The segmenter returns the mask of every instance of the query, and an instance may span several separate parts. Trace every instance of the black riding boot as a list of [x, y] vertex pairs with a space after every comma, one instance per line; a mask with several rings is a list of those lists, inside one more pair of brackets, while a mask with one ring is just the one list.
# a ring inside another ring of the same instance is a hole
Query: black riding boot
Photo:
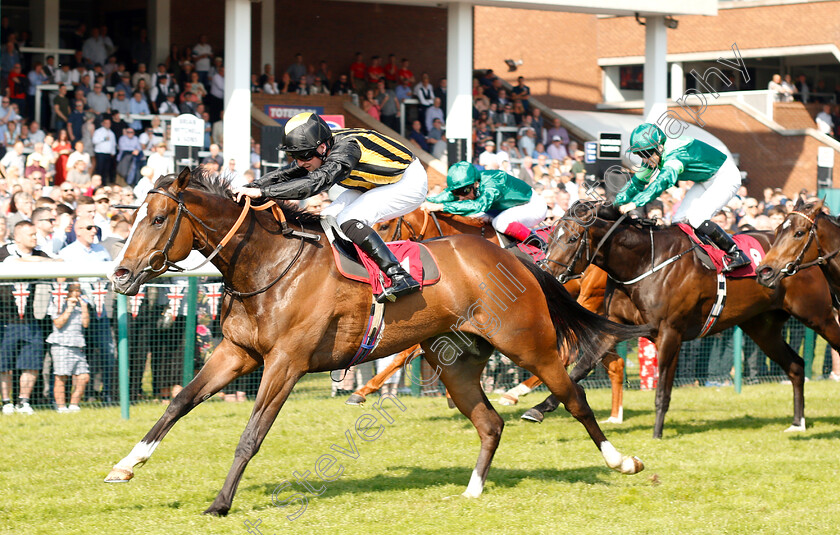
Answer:
[[368, 226], [355, 220], [344, 222], [341, 226], [342, 231], [372, 259], [391, 281], [391, 286], [383, 289], [383, 293], [376, 299], [381, 303], [387, 299], [393, 301], [398, 297], [420, 290], [421, 285], [404, 269], [379, 235]]
[[749, 257], [742, 251], [737, 246], [731, 236], [715, 223], [707, 219], [696, 229], [697, 233], [707, 237], [721, 250], [726, 252], [723, 272], [729, 272], [741, 267], [749, 265], [750, 261]]
[[547, 243], [538, 235], [536, 231], [531, 230], [529, 236], [522, 243], [535, 247], [539, 249], [545, 253], [547, 250]]

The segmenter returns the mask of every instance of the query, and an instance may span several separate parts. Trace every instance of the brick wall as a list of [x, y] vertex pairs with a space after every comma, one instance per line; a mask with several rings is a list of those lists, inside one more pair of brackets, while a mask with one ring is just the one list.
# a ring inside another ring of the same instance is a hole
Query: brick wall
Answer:
[[815, 117], [821, 110], [822, 104], [809, 104], [805, 105], [800, 102], [791, 102], [789, 103], [774, 103], [773, 120], [787, 129], [793, 129], [816, 128]]
[[[827, 22], [840, 19], [840, 2], [815, 2], [734, 9], [719, 9], [716, 17], [694, 16], [677, 16], [679, 27], [675, 30], [668, 30], [668, 52], [673, 54], [714, 50], [728, 50], [736, 41], [740, 49], [791, 46], [830, 43], [840, 44], [840, 28], [835, 24]], [[631, 17], [598, 19], [598, 52], [601, 57], [614, 57], [644, 55], [644, 29]]]
[[[536, 11], [476, 6], [474, 12], [474, 65], [476, 69], [492, 68], [497, 75], [515, 85], [517, 76], [523, 76], [533, 95], [552, 108], [579, 109], [591, 110], [601, 99], [601, 70], [597, 63], [597, 47], [598, 33], [597, 18], [593, 15]], [[524, 60], [516, 72], [508, 73], [504, 59]]]

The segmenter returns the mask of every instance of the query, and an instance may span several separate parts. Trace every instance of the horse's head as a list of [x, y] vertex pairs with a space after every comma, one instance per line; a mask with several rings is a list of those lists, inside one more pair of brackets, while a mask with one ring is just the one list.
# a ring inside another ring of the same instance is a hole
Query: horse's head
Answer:
[[796, 205], [794, 209], [777, 228], [772, 247], [756, 270], [758, 282], [766, 287], [775, 288], [783, 277], [795, 274], [802, 264], [814, 260], [818, 255], [818, 248], [815, 243], [817, 228], [816, 221], [823, 208], [823, 200], [811, 203], [805, 203], [800, 200]]
[[615, 209], [598, 201], [576, 201], [558, 223], [549, 238], [549, 242], [544, 263], [548, 265], [548, 270], [563, 283], [580, 276], [592, 259], [593, 249], [590, 232], [597, 219], [603, 215], [611, 218]]
[[194, 239], [191, 224], [185, 224], [186, 208], [181, 197], [190, 180], [191, 172], [187, 167], [171, 183], [164, 177], [158, 180], [155, 189], [149, 192], [136, 214], [135, 220], [125, 244], [116, 261], [116, 267], [110, 278], [116, 291], [128, 295], [135, 295], [142, 284], [165, 272], [170, 265], [187, 257], [191, 251]]

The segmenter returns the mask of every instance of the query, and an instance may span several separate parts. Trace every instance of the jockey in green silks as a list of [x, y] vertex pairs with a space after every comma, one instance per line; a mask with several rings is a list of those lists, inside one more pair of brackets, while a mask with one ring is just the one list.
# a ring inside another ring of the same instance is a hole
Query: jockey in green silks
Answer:
[[427, 198], [421, 208], [428, 211], [440, 211], [468, 217], [489, 217], [495, 230], [520, 242], [533, 241], [535, 246], [545, 248], [544, 242], [531, 228], [542, 222], [546, 218], [547, 206], [542, 196], [534, 191], [528, 184], [500, 170], [489, 170], [479, 171], [469, 162], [463, 161], [452, 165], [447, 172], [447, 187], [441, 194]]
[[614, 203], [622, 213], [626, 213], [655, 199], [667, 189], [676, 186], [679, 181], [693, 181], [694, 185], [687, 191], [672, 222], [686, 222], [693, 227], [698, 235], [707, 237], [718, 248], [726, 252], [724, 271], [726, 272], [748, 265], [751, 261], [737, 246], [731, 236], [710, 219], [734, 197], [741, 185], [741, 175], [731, 158], [708, 144], [696, 139], [685, 137], [670, 140], [656, 124], [644, 123], [631, 132], [629, 151], [642, 158], [643, 166], [617, 195]]

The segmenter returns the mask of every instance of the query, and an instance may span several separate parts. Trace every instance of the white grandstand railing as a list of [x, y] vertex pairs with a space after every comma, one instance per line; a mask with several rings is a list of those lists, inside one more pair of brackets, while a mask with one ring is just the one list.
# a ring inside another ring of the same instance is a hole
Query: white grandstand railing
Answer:
[[[86, 263], [58, 261], [54, 262], [6, 262], [0, 263], [0, 279], [39, 279], [93, 277], [106, 278], [111, 275], [116, 267], [116, 263], [112, 261], [106, 262], [94, 262]], [[217, 277], [222, 275], [213, 265], [208, 263], [197, 270], [190, 270], [182, 272], [171, 272], [159, 275], [163, 277], [185, 277], [206, 276]], [[195, 250], [186, 259], [177, 263], [183, 268], [198, 267], [206, 258]]]

